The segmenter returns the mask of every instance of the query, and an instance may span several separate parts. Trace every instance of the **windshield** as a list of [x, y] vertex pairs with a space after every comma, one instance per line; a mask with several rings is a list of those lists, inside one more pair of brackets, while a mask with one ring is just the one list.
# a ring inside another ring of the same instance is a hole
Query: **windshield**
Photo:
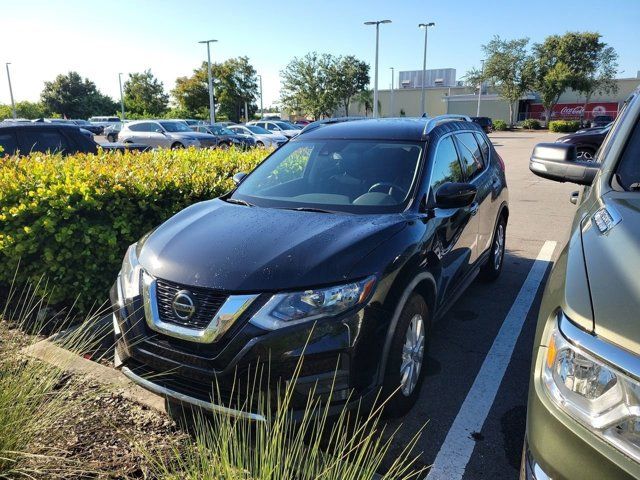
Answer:
[[207, 127], [210, 132], [215, 135], [234, 135], [234, 132], [222, 126], [214, 125], [216, 126], [211, 126]]
[[285, 122], [272, 122], [274, 123], [282, 129], [285, 130], [293, 130], [296, 128], [291, 125]]
[[260, 127], [253, 125], [246, 125], [246, 128], [253, 132], [253, 133], [262, 135], [267, 134], [267, 135], [271, 133], [267, 130], [261, 127]]
[[164, 121], [166, 122], [160, 122], [161, 125], [166, 131], [171, 132], [192, 132], [192, 131], [185, 123], [181, 122], [168, 122]]
[[264, 207], [295, 208], [308, 207], [357, 213], [398, 212], [404, 209], [409, 200], [422, 150], [421, 144], [404, 142], [359, 140], [318, 140], [290, 142], [275, 152], [241, 183], [231, 197]]

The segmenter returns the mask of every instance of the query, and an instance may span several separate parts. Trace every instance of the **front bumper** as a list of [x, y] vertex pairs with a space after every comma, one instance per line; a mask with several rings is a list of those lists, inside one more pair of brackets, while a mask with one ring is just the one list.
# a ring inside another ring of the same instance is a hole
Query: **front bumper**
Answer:
[[[254, 420], [263, 420], [265, 402], [274, 410], [282, 398], [277, 386], [286, 386], [299, 368], [289, 407], [295, 417], [303, 415], [310, 398], [329, 399], [336, 414], [345, 408], [366, 408], [375, 401], [379, 362], [383, 338], [369, 327], [376, 325], [384, 329], [390, 315], [370, 303], [360, 310], [340, 317], [312, 324], [302, 324], [275, 331], [265, 331], [249, 323], [249, 319], [270, 297], [261, 295], [223, 336], [211, 343], [201, 344], [170, 336], [150, 329], [145, 317], [142, 299], [138, 298], [128, 305], [122, 305], [117, 281], [111, 291], [116, 348], [116, 365], [134, 382], [171, 400]], [[250, 398], [255, 391], [262, 392], [255, 398]]]

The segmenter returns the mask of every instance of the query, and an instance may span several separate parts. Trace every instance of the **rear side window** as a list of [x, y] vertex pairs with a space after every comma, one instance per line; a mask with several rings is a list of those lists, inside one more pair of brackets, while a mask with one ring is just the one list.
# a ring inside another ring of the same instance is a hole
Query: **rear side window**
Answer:
[[485, 165], [488, 165], [490, 161], [490, 147], [487, 139], [480, 133], [475, 133], [476, 140], [477, 140], [481, 150]]
[[148, 123], [143, 123], [132, 125], [128, 128], [131, 130], [141, 132], [154, 132], [159, 127], [155, 124], [146, 122]]
[[438, 144], [433, 163], [430, 185], [432, 196], [442, 184], [450, 182], [463, 182], [463, 176], [461, 166], [456, 149], [453, 142], [453, 137], [449, 136], [442, 139]]
[[23, 147], [21, 150], [25, 153], [34, 151], [41, 152], [61, 152], [69, 149], [69, 145], [66, 139], [59, 131], [53, 130], [24, 129], [22, 132]]
[[16, 151], [18, 149], [17, 140], [14, 132], [7, 132], [5, 133], [0, 133], [0, 147], [2, 148], [2, 152], [0, 152], [0, 156], [3, 155], [13, 155]]
[[482, 155], [474, 134], [470, 132], [465, 133], [460, 133], [455, 135], [460, 149], [460, 159], [467, 177], [470, 181], [484, 169], [484, 165]]

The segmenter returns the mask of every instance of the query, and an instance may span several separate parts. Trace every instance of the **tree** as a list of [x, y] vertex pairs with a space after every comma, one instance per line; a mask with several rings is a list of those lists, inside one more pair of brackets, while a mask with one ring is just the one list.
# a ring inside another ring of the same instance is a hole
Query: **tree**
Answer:
[[126, 110], [134, 114], [148, 116], [161, 116], [167, 111], [169, 96], [165, 93], [163, 85], [159, 80], [154, 77], [150, 70], [147, 70], [142, 73], [137, 73], [129, 74], [129, 78], [124, 85], [124, 101]]
[[596, 63], [594, 70], [586, 75], [579, 88], [580, 93], [585, 97], [584, 108], [580, 117], [582, 121], [588, 104], [595, 93], [604, 94], [610, 94], [617, 93], [618, 89], [618, 85], [615, 81], [615, 77], [617, 73], [618, 65], [617, 60], [618, 56], [613, 47], [607, 46], [603, 44]]
[[[34, 119], [41, 118], [46, 116], [46, 111], [43, 105], [39, 102], [20, 101], [16, 103], [16, 114], [18, 118]], [[0, 120], [13, 118], [12, 108], [11, 105], [0, 105]]]
[[[543, 43], [534, 45], [534, 89], [540, 93], [547, 120], [551, 120], [551, 114], [561, 95], [569, 88], [581, 92], [588, 92], [590, 95], [599, 88], [604, 88], [609, 82], [606, 76], [615, 74], [616, 62], [617, 55], [600, 40], [600, 34], [593, 32], [569, 32], [561, 36], [554, 35], [547, 37]], [[599, 72], [606, 75], [599, 87], [595, 79], [599, 78]]]
[[[212, 70], [214, 77], [214, 98], [216, 102], [216, 112], [222, 116], [234, 121], [239, 121], [243, 115], [246, 101], [250, 118], [257, 110], [255, 103], [258, 93], [258, 88], [256, 71], [250, 63], [248, 57], [239, 57], [226, 60], [225, 62], [212, 64]], [[181, 77], [176, 80], [176, 86], [172, 92], [180, 109], [191, 112], [191, 116], [205, 118], [209, 113], [209, 103], [207, 63], [203, 62], [200, 68], [194, 69], [192, 77]]]
[[330, 80], [334, 85], [336, 95], [341, 101], [344, 107], [346, 116], [349, 116], [349, 105], [353, 97], [364, 90], [369, 83], [370, 79], [369, 74], [369, 66], [366, 62], [358, 60], [355, 56], [350, 55], [345, 57], [338, 57], [333, 63], [330, 75]]
[[109, 97], [98, 91], [95, 84], [88, 79], [84, 79], [76, 72], [72, 71], [65, 75], [59, 74], [53, 82], [45, 82], [45, 87], [41, 94], [42, 105], [49, 114], [57, 114], [69, 118], [87, 118], [93, 115], [114, 113], [117, 109], [117, 104]]
[[356, 101], [360, 107], [364, 108], [365, 113], [365, 117], [368, 116], [368, 112], [373, 110], [373, 90], [369, 90], [365, 89], [360, 92], [356, 95]]
[[319, 54], [314, 51], [301, 58], [295, 57], [281, 73], [281, 100], [283, 105], [291, 111], [301, 111], [317, 120], [323, 117], [330, 116], [336, 108], [340, 101], [335, 80], [336, 59], [328, 54]]
[[519, 101], [522, 96], [530, 90], [533, 80], [533, 64], [527, 49], [529, 39], [525, 38], [510, 40], [504, 40], [496, 35], [488, 44], [481, 46], [486, 59], [483, 70], [473, 69], [466, 75], [467, 82], [480, 88], [483, 82], [488, 82], [497, 89], [501, 97], [509, 102], [510, 124], [514, 124], [514, 104]]

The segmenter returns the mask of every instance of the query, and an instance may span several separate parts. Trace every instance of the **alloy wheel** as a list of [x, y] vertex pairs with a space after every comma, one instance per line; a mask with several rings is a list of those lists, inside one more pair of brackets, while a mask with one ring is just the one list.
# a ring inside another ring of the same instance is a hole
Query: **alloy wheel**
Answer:
[[494, 258], [494, 264], [495, 270], [499, 270], [503, 258], [505, 239], [505, 233], [504, 226], [501, 222], [498, 226], [493, 252]]
[[419, 314], [415, 314], [412, 318], [406, 332], [402, 353], [402, 361], [400, 369], [401, 379], [401, 391], [406, 396], [410, 396], [417, 385], [423, 361], [425, 339], [424, 330], [424, 322], [423, 317]]

